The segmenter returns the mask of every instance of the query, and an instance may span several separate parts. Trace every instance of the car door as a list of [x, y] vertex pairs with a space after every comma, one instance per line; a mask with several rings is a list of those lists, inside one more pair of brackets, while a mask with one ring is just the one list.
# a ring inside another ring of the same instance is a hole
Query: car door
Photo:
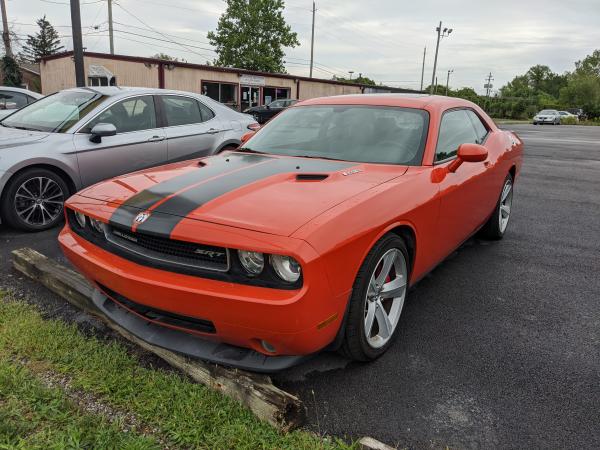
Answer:
[[[442, 252], [448, 254], [465, 240], [484, 222], [491, 211], [490, 199], [495, 196], [488, 172], [489, 160], [482, 162], [465, 162], [454, 172], [446, 172], [440, 183], [440, 213], [437, 236]], [[480, 143], [484, 146], [488, 131], [480, 121], [483, 130], [477, 130], [470, 115], [475, 113], [466, 109], [453, 109], [445, 112], [441, 120], [434, 164], [446, 168], [456, 157], [458, 147], [464, 143]]]
[[216, 150], [223, 134], [222, 125], [214, 112], [202, 102], [192, 97], [181, 95], [157, 95], [161, 105], [164, 128], [167, 139], [167, 149], [169, 161], [177, 161], [210, 155]]
[[[102, 180], [122, 174], [162, 164], [167, 160], [166, 136], [163, 129], [157, 125], [156, 107], [153, 96], [145, 95], [126, 98], [111, 105], [98, 114], [79, 130], [74, 136], [74, 144], [78, 160], [81, 178], [84, 185], [89, 185]], [[113, 136], [103, 137], [99, 143], [90, 141], [91, 130], [97, 123], [111, 123], [117, 128], [117, 134]]]

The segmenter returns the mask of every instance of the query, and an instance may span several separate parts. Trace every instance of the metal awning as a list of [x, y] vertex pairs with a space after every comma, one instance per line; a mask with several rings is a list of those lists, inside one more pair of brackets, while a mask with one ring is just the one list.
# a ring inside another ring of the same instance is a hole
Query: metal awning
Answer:
[[113, 73], [108, 70], [108, 69], [101, 65], [90, 65], [88, 69], [88, 77], [98, 77], [105, 78], [110, 81], [113, 77]]

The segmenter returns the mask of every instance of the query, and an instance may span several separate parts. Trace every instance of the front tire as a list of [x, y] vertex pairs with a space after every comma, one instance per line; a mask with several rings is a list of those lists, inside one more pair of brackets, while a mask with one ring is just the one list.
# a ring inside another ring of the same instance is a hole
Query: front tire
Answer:
[[513, 178], [511, 174], [508, 174], [505, 179], [496, 207], [492, 215], [481, 230], [480, 234], [483, 238], [493, 240], [499, 240], [503, 238], [508, 226], [512, 210], [513, 188]]
[[369, 361], [378, 358], [389, 348], [396, 334], [400, 317], [407, 294], [409, 270], [409, 260], [407, 248], [403, 239], [395, 234], [389, 233], [381, 238], [370, 251], [360, 268], [354, 283], [344, 333], [344, 339], [341, 350], [344, 355], [352, 359], [360, 361]]
[[63, 220], [63, 205], [69, 194], [68, 186], [64, 179], [50, 170], [41, 168], [32, 168], [25, 170], [14, 177], [5, 188], [0, 203], [0, 211], [3, 221], [14, 228], [30, 232], [46, 230], [55, 226]]

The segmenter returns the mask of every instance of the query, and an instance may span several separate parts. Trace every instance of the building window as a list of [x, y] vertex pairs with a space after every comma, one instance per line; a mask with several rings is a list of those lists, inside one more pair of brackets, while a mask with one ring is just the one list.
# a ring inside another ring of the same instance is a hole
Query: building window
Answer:
[[290, 88], [285, 88], [263, 87], [263, 93], [262, 104], [266, 105], [276, 100], [281, 99], [290, 99]]
[[202, 82], [202, 94], [222, 103], [234, 109], [238, 109], [238, 85], [230, 83], [208, 82]]
[[88, 79], [88, 86], [116, 86], [116, 77], [111, 77], [110, 80], [106, 77], [100, 76], [89, 76]]

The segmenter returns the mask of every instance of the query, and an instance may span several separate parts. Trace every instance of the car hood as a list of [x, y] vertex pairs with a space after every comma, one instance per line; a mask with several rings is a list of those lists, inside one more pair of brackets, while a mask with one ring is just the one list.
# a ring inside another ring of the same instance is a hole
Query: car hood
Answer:
[[[95, 185], [80, 192], [80, 196], [108, 202], [115, 208], [110, 217], [111, 223], [159, 235], [169, 235], [183, 218], [198, 220], [284, 236], [289, 236], [300, 227], [329, 209], [364, 191], [404, 174], [407, 166], [355, 163], [351, 162], [231, 152], [226, 152], [220, 155], [156, 168], [123, 176]], [[138, 216], [143, 211], [149, 215]]]
[[51, 133], [43, 132], [22, 130], [0, 126], [0, 149], [9, 148], [31, 144], [47, 137]]

